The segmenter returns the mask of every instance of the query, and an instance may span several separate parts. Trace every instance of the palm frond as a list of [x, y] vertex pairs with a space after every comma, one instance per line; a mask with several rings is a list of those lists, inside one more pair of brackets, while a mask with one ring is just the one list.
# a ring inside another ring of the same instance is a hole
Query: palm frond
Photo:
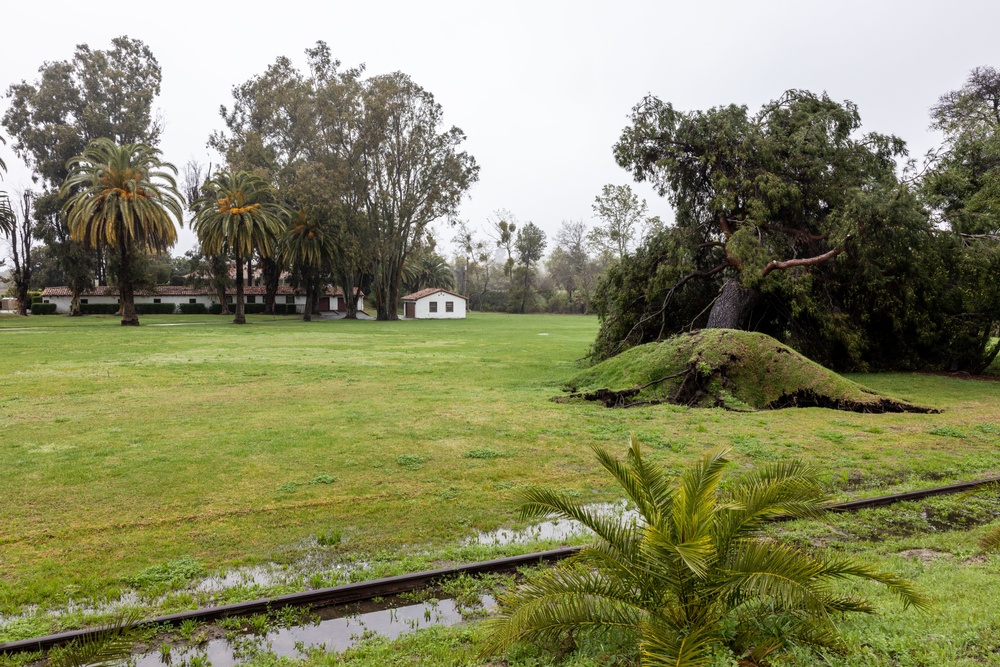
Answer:
[[119, 615], [106, 627], [87, 640], [73, 642], [50, 656], [49, 665], [53, 667], [103, 667], [120, 662], [129, 656], [136, 641], [134, 630], [141, 617], [136, 613]]

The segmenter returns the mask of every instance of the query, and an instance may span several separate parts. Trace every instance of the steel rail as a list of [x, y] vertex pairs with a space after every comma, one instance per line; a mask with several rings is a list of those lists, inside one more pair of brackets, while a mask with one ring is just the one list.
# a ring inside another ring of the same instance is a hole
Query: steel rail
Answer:
[[[554, 562], [570, 557], [582, 548], [575, 546], [414, 573], [261, 599], [158, 616], [141, 621], [138, 625], [178, 624], [186, 619], [207, 622], [227, 617], [253, 615], [288, 606], [322, 607], [348, 604], [425, 588], [437, 582], [463, 574], [472, 575], [507, 572], [529, 565]], [[862, 499], [828, 505], [825, 510], [837, 513], [851, 512], [936, 496], [954, 494], [1000, 483], [1000, 477], [985, 479], [914, 491]], [[12, 653], [38, 651], [94, 637], [106, 627], [97, 627], [61, 632], [41, 637], [0, 644], [0, 653]]]

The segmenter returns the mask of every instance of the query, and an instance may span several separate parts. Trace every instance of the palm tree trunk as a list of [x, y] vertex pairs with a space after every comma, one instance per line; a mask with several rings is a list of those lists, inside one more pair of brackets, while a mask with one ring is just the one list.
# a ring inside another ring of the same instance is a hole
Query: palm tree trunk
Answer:
[[121, 234], [119, 242], [120, 260], [119, 283], [119, 291], [121, 299], [122, 319], [121, 326], [139, 326], [139, 320], [135, 310], [134, 297], [134, 287], [132, 271], [132, 251], [131, 242]]
[[236, 275], [235, 279], [236, 293], [236, 303], [234, 324], [246, 324], [244, 301], [244, 281], [243, 272], [244, 264], [241, 256], [236, 256]]

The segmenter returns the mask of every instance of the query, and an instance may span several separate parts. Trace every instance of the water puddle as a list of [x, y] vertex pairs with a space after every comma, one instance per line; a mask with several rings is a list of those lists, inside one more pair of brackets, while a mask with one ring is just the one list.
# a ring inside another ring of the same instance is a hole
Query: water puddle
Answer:
[[461, 606], [453, 600], [435, 600], [417, 604], [405, 604], [398, 598], [392, 598], [387, 602], [322, 608], [317, 610], [318, 621], [310, 625], [277, 629], [262, 635], [246, 634], [210, 639], [198, 645], [171, 646], [169, 653], [160, 648], [134, 657], [130, 662], [134, 667], [191, 666], [210, 664], [214, 667], [234, 667], [262, 653], [270, 652], [279, 657], [302, 657], [310, 650], [343, 651], [363, 640], [378, 636], [392, 641], [403, 634], [433, 626], [448, 626], [460, 623], [471, 613], [480, 613], [494, 609], [497, 603], [491, 596], [484, 596], [480, 605], [473, 608]]
[[[490, 546], [499, 546], [547, 540], [556, 541], [564, 541], [588, 535], [589, 530], [576, 521], [564, 519], [554, 519], [534, 524], [520, 530], [502, 529], [480, 534], [467, 540], [466, 544]], [[637, 514], [633, 511], [627, 510], [623, 502], [615, 503], [600, 503], [587, 506], [587, 510], [595, 512], [601, 516], [625, 519], [635, 518]]]

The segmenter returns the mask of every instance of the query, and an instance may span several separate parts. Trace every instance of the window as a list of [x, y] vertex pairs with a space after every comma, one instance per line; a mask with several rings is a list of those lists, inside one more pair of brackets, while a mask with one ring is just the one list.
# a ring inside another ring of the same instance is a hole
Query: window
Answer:
[[285, 297], [285, 303], [288, 304], [294, 304], [295, 302], [295, 297], [292, 295], [290, 295]]
[[225, 299], [227, 304], [231, 304], [234, 303], [234, 297], [231, 295], [226, 295]]
[[438, 308], [437, 310], [438, 303], [434, 301], [430, 302], [429, 303], [429, 312], [434, 313], [438, 313]]
[[247, 303], [251, 304], [256, 303], [256, 297], [254, 296], [248, 296], [247, 299]]
[[154, 298], [153, 301], [154, 304], [158, 304], [161, 303], [161, 299], [159, 298]]
[[[88, 303], [88, 299], [81, 298], [80, 301], [81, 304], [86, 304]], [[48, 303], [47, 299], [44, 303]]]
[[449, 313], [455, 312], [454, 311], [454, 302], [448, 301], [445, 305], [445, 311]]
[[195, 304], [197, 303], [197, 299], [195, 298], [190, 298], [189, 301], [190, 304]]

